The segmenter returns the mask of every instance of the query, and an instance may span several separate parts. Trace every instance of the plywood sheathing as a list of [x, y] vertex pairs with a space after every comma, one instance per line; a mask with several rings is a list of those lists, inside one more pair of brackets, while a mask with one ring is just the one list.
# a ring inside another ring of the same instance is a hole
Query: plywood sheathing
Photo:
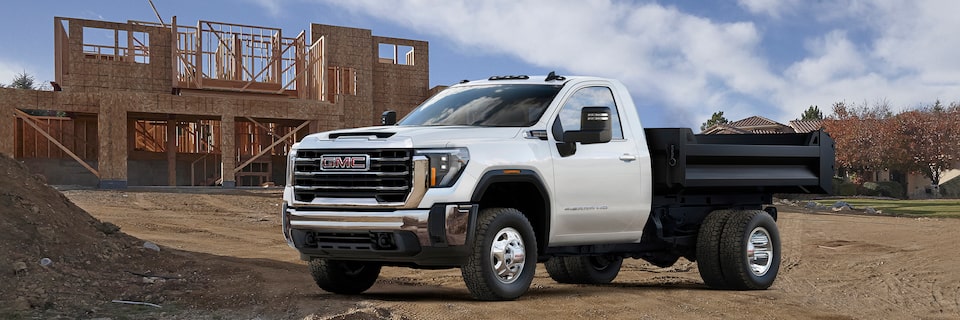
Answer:
[[236, 167], [236, 151], [235, 139], [236, 123], [235, 116], [231, 115], [226, 115], [221, 118], [221, 147], [222, 162], [221, 169], [222, 185], [227, 186], [236, 186], [236, 181], [234, 170]]
[[366, 29], [348, 28], [313, 23], [311, 27], [311, 42], [323, 37], [326, 46], [325, 55], [327, 67], [334, 67], [353, 68], [356, 72], [357, 84], [356, 95], [339, 95], [336, 103], [348, 106], [342, 120], [344, 127], [357, 127], [373, 125], [379, 123], [379, 115], [375, 121], [369, 117], [373, 109], [373, 67], [371, 63], [375, 58], [375, 51], [370, 48], [375, 46], [371, 30]]
[[[379, 114], [386, 109], [398, 110], [402, 116], [427, 97], [428, 79], [428, 50], [426, 42], [373, 36], [371, 30], [312, 24], [310, 43], [324, 37], [324, 67], [346, 68], [356, 72], [356, 94], [337, 94], [333, 100], [291, 99], [282, 95], [251, 95], [225, 91], [203, 90], [191, 93], [200, 95], [173, 95], [175, 64], [172, 45], [176, 45], [169, 28], [145, 24], [112, 22], [58, 17], [54, 19], [54, 30], [56, 78], [62, 91], [56, 92], [9, 89], [0, 89], [0, 152], [14, 155], [17, 142], [17, 126], [12, 113], [13, 108], [52, 110], [96, 115], [96, 140], [89, 134], [87, 147], [96, 158], [103, 180], [126, 183], [129, 154], [135, 147], [136, 120], [142, 115], [175, 115], [179, 120], [208, 119], [221, 119], [220, 146], [223, 161], [221, 168], [225, 182], [236, 181], [232, 173], [237, 167], [236, 122], [240, 119], [248, 118], [293, 126], [309, 121], [308, 127], [297, 131], [298, 138], [312, 132], [379, 124]], [[84, 27], [126, 31], [128, 44], [132, 32], [145, 33], [149, 38], [149, 63], [137, 63], [127, 58], [93, 59], [84, 53]], [[378, 45], [380, 41], [415, 47], [416, 65], [394, 65], [378, 63]], [[378, 97], [381, 95], [397, 95], [392, 97]], [[177, 160], [185, 155], [173, 155]]]
[[[389, 110], [395, 110], [398, 114], [398, 119], [406, 115], [429, 96], [429, 49], [428, 42], [396, 38], [374, 36], [372, 39], [374, 60], [370, 63], [373, 67], [372, 87], [373, 87], [372, 101], [373, 109], [369, 117], [379, 123], [382, 112]], [[379, 43], [413, 47], [415, 62], [412, 66], [407, 64], [382, 63], [377, 60], [379, 53]]]

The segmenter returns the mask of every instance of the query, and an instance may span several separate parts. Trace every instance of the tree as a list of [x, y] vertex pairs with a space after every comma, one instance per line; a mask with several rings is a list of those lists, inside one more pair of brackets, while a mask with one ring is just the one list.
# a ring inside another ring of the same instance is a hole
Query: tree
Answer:
[[960, 158], [960, 146], [955, 142], [960, 141], [960, 111], [954, 108], [947, 109], [938, 101], [924, 109], [905, 111], [896, 116], [897, 132], [903, 139], [902, 147], [904, 152], [909, 155], [908, 160], [904, 165], [907, 170], [921, 173], [929, 179], [932, 185], [939, 185], [942, 173], [953, 168], [953, 164]]
[[851, 106], [843, 102], [836, 102], [833, 107], [834, 114], [823, 120], [823, 126], [835, 141], [836, 147], [836, 164], [838, 168], [862, 174], [868, 172], [886, 169], [897, 168], [906, 161], [906, 157], [900, 144], [904, 137], [897, 136], [896, 125], [891, 119], [893, 115], [887, 102], [879, 102], [872, 107], [865, 103], [859, 106]]
[[25, 72], [21, 72], [15, 76], [13, 81], [10, 85], [11, 88], [26, 89], [32, 90], [35, 89], [35, 81], [33, 77]]
[[802, 113], [800, 119], [798, 120], [821, 120], [823, 119], [823, 115], [822, 113], [816, 105], [810, 105], [807, 110]]
[[716, 125], [730, 123], [723, 115], [723, 111], [719, 111], [713, 113], [710, 119], [703, 123], [700, 128], [701, 132], [707, 129]]

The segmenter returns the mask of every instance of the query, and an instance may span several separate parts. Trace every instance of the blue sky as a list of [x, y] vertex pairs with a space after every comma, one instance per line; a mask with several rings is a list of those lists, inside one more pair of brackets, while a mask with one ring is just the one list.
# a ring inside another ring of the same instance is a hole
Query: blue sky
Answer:
[[[544, 74], [554, 70], [562, 74], [593, 75], [620, 79], [629, 87], [646, 126], [679, 126], [696, 128], [715, 111], [722, 110], [730, 121], [758, 114], [783, 123], [798, 117], [809, 105], [817, 105], [827, 114], [833, 102], [868, 103], [886, 102], [896, 110], [941, 101], [960, 101], [960, 18], [960, 1], [840, 0], [827, 1], [783, 0], [652, 1], [500, 0], [475, 1], [437, 0], [384, 1], [272, 0], [200, 1], [154, 0], [165, 22], [175, 15], [182, 24], [208, 20], [282, 28], [285, 34], [296, 34], [313, 22], [371, 29], [375, 35], [430, 41], [430, 85], [441, 85], [505, 74]], [[6, 3], [0, 14], [0, 23], [7, 32], [0, 33], [0, 83], [9, 83], [15, 73], [26, 71], [43, 83], [53, 78], [53, 16], [116, 21], [136, 20], [156, 21], [156, 17], [146, 0], [18, 1]]]

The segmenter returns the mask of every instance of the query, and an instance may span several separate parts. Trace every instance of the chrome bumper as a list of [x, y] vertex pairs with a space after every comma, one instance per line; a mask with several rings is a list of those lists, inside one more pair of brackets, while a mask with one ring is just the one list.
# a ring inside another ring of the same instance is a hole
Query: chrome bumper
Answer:
[[[409, 231], [415, 233], [421, 246], [430, 246], [431, 242], [429, 230], [430, 210], [425, 209], [392, 211], [386, 212], [345, 211], [303, 209], [290, 208], [284, 204], [282, 216], [283, 233], [289, 245], [294, 248], [290, 229], [328, 231]], [[444, 219], [443, 223], [446, 245], [465, 245], [471, 210], [476, 206], [451, 204], [443, 207], [443, 215], [436, 218]]]

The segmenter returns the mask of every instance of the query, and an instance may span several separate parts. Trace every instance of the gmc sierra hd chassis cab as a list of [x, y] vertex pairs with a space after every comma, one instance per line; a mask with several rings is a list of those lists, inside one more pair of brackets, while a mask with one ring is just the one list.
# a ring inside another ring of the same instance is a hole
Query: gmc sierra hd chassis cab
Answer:
[[751, 135], [695, 135], [687, 128], [644, 129], [630, 95], [619, 81], [592, 77], [562, 77], [552, 73], [546, 77], [504, 76], [456, 84], [429, 99], [396, 124], [396, 113], [384, 112], [383, 126], [315, 133], [302, 139], [289, 154], [282, 210], [282, 232], [289, 245], [298, 250], [320, 289], [339, 294], [358, 294], [372, 287], [383, 265], [419, 268], [460, 268], [469, 293], [480, 300], [511, 300], [523, 295], [531, 284], [538, 263], [543, 262], [551, 278], [560, 283], [601, 284], [613, 281], [624, 258], [639, 258], [661, 267], [673, 265], [680, 257], [696, 262], [705, 285], [714, 288], [748, 290], [769, 288], [777, 276], [781, 259], [781, 242], [776, 222], [778, 210], [770, 205], [773, 193], [826, 193], [831, 190], [835, 145], [826, 133]]

